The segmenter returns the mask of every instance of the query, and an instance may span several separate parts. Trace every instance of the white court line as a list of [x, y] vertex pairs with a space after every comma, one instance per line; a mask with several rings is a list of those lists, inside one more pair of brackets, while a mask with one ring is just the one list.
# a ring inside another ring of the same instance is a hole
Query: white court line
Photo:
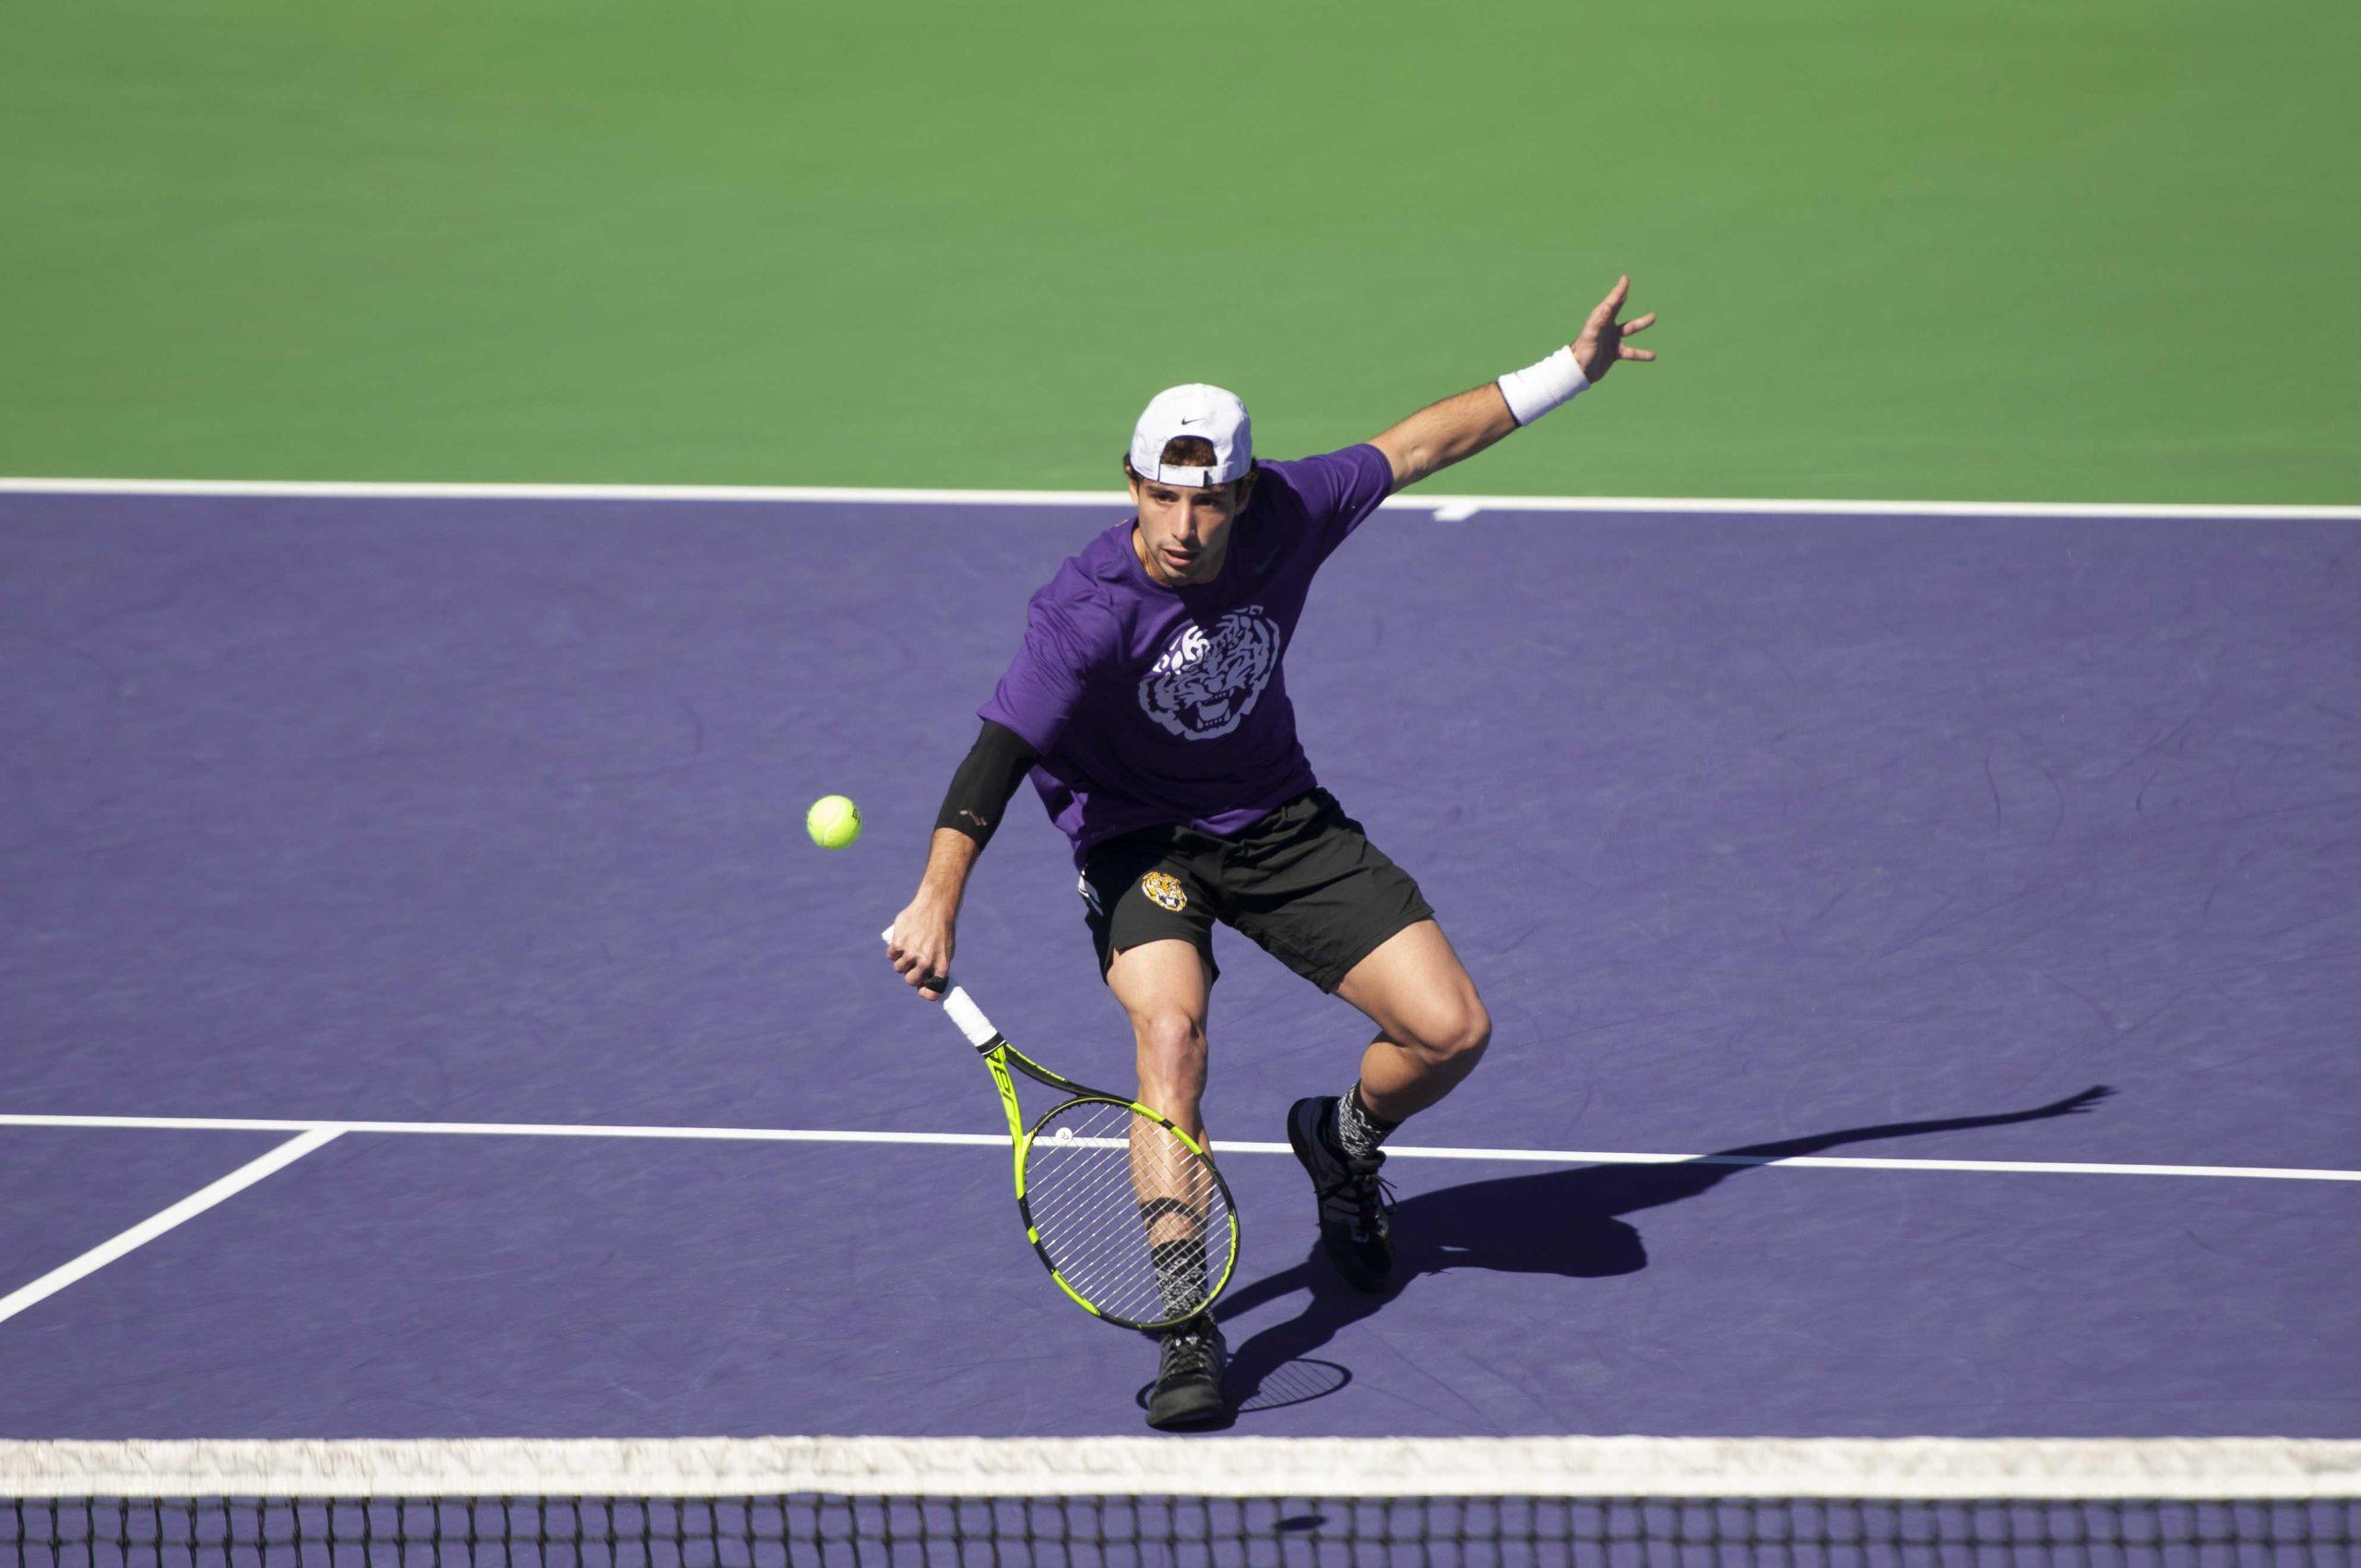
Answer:
[[[0, 477], [0, 493], [118, 494], [381, 499], [548, 500], [1121, 507], [1129, 505], [1125, 492], [1085, 491], [777, 486], [262, 481]], [[2361, 505], [2085, 503], [1418, 494], [1391, 497], [1386, 509], [1431, 512], [1439, 521], [1460, 522], [1485, 512], [1700, 514], [2296, 520], [2361, 520]]]
[[[341, 1121], [0, 1113], [0, 1126], [350, 1133], [401, 1134], [632, 1138], [654, 1140], [1008, 1146], [1006, 1134], [981, 1134], [549, 1123]], [[1387, 1154], [1396, 1158], [1556, 1164], [1774, 1166], [1815, 1169], [2043, 1174], [2190, 1177], [2361, 1182], [2361, 1170], [2305, 1168], [1798, 1156], [1795, 1157], [1404, 1146], [1388, 1146]], [[1220, 1154], [1292, 1154], [1286, 1143], [1219, 1140]]]
[[221, 1178], [0, 1300], [0, 1322], [4, 1322], [319, 1148], [340, 1134], [341, 1128], [313, 1126], [306, 1132]]

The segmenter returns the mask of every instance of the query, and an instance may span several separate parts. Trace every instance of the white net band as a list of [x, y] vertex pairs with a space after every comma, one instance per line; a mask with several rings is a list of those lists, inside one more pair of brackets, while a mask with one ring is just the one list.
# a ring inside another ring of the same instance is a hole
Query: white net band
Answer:
[[1722, 1439], [1619, 1436], [1418, 1439], [1236, 1438], [1185, 1445], [1157, 1438], [1009, 1439], [818, 1438], [605, 1440], [0, 1442], [0, 1497], [413, 1496], [547, 1495], [716, 1497], [797, 1492], [953, 1496], [1103, 1495], [1254, 1497], [1328, 1495], [2118, 1499], [2295, 1499], [2361, 1497], [2361, 1441], [2264, 1439]]

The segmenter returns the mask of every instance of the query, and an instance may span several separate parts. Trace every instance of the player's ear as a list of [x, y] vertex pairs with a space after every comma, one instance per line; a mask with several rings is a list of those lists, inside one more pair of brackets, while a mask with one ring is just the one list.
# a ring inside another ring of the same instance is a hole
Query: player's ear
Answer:
[[1251, 496], [1259, 475], [1259, 468], [1252, 468], [1237, 482], [1238, 487], [1235, 499], [1235, 508], [1242, 510]]

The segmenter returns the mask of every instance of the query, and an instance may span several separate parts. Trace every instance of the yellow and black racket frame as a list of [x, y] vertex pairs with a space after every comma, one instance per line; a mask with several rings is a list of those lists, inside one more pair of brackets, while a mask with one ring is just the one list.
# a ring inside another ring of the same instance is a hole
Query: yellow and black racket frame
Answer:
[[[1137, 1101], [1073, 1081], [1032, 1061], [1009, 1043], [962, 989], [954, 986], [943, 996], [942, 1007], [983, 1060], [1000, 1095], [1012, 1139], [1013, 1173], [1017, 1202], [1030, 1244], [1062, 1292], [1094, 1317], [1121, 1326], [1153, 1333], [1205, 1312], [1226, 1288], [1235, 1268], [1243, 1230], [1227, 1181], [1204, 1147], [1164, 1115]], [[1143, 1116], [1167, 1130], [1202, 1161], [1219, 1192], [1230, 1233], [1218, 1277], [1212, 1281], [1204, 1301], [1181, 1317], [1136, 1321], [1108, 1312], [1081, 1294], [1062, 1276], [1040, 1241], [1026, 1189], [1026, 1159], [1038, 1129], [1076, 1104], [1104, 1102]], [[1026, 1123], [1016, 1095], [1011, 1069], [1068, 1097]]]

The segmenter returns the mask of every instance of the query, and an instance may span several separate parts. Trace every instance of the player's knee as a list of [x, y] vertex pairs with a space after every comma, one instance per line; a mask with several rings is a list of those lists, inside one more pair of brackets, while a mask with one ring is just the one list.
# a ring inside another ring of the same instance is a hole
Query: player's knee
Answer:
[[1206, 1039], [1203, 1019], [1185, 1009], [1174, 1008], [1137, 1014], [1133, 1019], [1137, 1043], [1138, 1065], [1143, 1082], [1185, 1093], [1192, 1100], [1202, 1089], [1205, 1075]]
[[1430, 1063], [1462, 1075], [1472, 1070], [1484, 1054], [1491, 1036], [1491, 1018], [1480, 999], [1471, 992], [1437, 1006], [1422, 1023], [1418, 1042]]
[[1453, 1063], [1463, 1071], [1472, 1070], [1484, 1055], [1491, 1038], [1492, 1023], [1489, 1012], [1479, 999], [1471, 995], [1454, 1015], [1453, 1027], [1446, 1038], [1447, 1049]]

